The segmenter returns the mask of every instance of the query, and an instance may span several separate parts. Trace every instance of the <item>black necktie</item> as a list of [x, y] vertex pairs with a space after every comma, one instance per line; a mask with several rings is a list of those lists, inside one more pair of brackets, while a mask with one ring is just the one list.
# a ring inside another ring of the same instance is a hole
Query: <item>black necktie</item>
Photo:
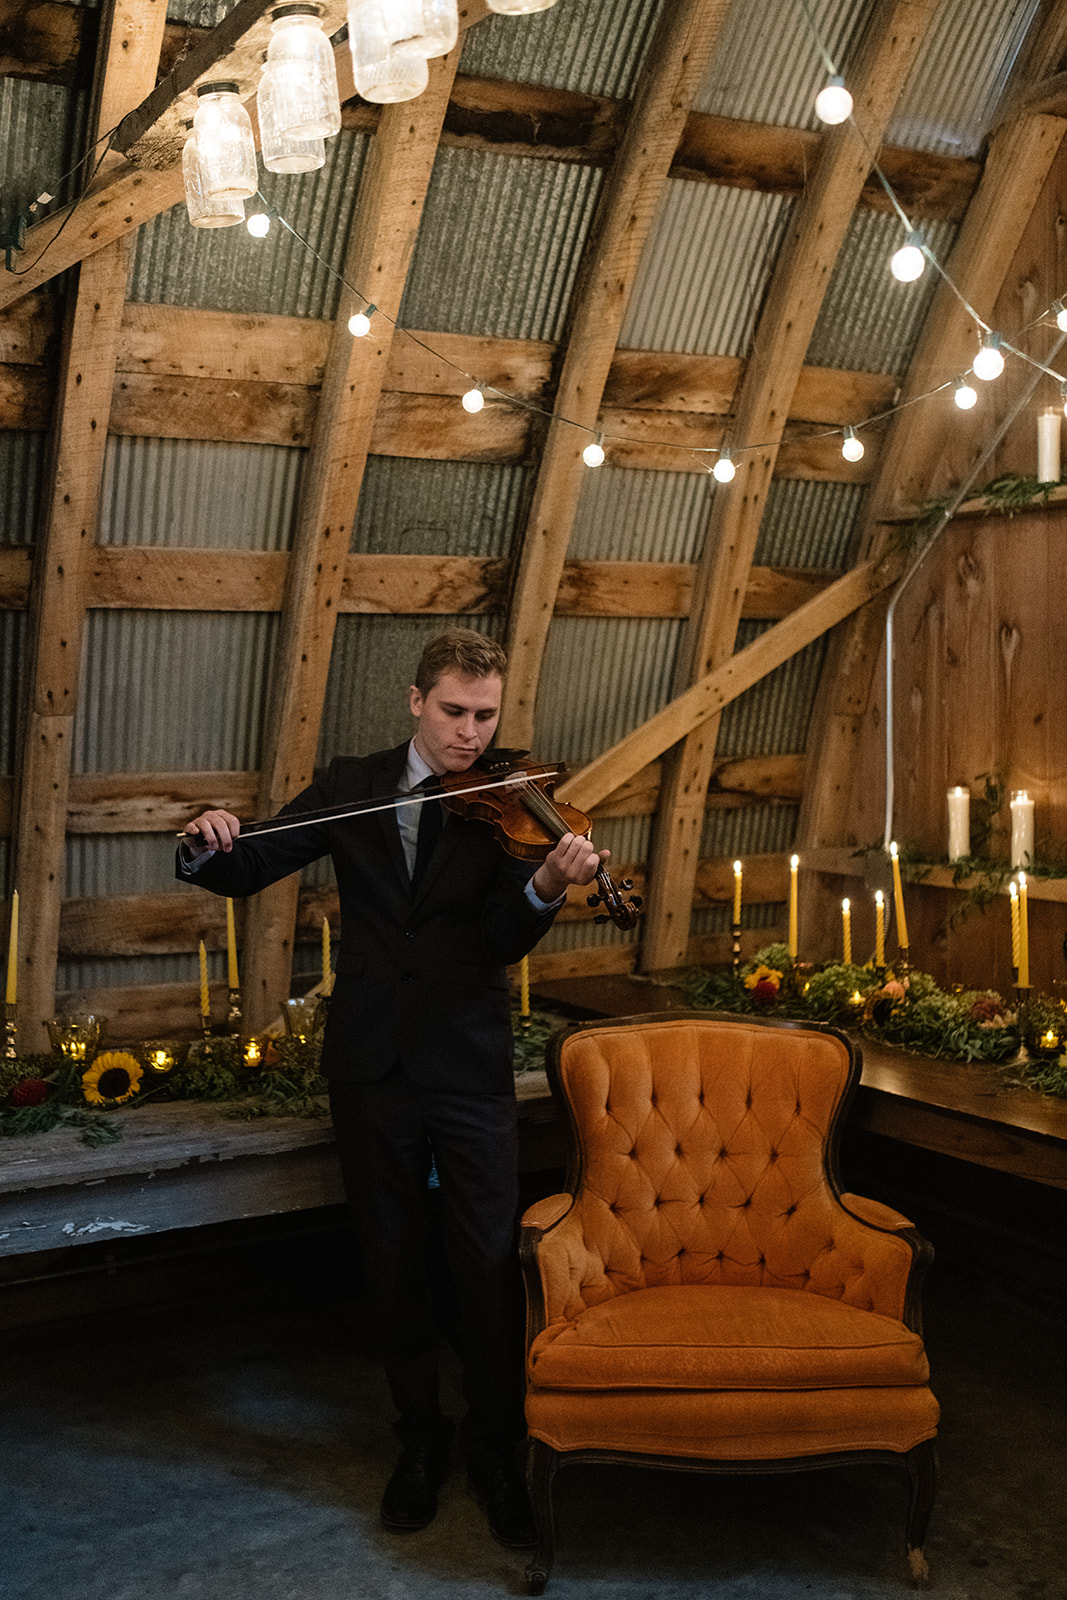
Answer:
[[[431, 799], [421, 804], [415, 863], [412, 875], [412, 886], [417, 887], [421, 882], [443, 828], [443, 809], [439, 800]], [[439, 794], [441, 789], [440, 779], [435, 775], [430, 775], [416, 786], [418, 792], [434, 795]]]

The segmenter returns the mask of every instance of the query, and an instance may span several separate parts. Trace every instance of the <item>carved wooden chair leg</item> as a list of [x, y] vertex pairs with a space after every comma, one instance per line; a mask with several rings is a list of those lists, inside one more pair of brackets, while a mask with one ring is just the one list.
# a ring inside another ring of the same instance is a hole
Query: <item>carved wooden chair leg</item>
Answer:
[[910, 1498], [906, 1531], [906, 1550], [911, 1580], [914, 1588], [928, 1587], [930, 1574], [923, 1547], [935, 1496], [937, 1475], [937, 1457], [934, 1442], [928, 1439], [914, 1448], [905, 1456], [910, 1482]]
[[540, 1595], [544, 1592], [553, 1563], [555, 1538], [553, 1498], [552, 1493], [558, 1460], [557, 1453], [542, 1441], [534, 1439], [530, 1441], [527, 1463], [527, 1481], [532, 1511], [538, 1536], [537, 1548], [526, 1568], [525, 1575], [528, 1593], [532, 1595]]

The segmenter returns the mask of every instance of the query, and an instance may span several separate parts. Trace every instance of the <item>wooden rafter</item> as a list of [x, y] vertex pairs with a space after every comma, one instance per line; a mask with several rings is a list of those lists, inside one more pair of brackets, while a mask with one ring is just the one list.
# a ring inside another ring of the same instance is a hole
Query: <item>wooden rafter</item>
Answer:
[[[829, 133], [807, 197], [797, 207], [783, 253], [773, 275], [738, 398], [734, 436], [739, 443], [752, 439], [769, 442], [744, 454], [735, 482], [714, 497], [698, 588], [679, 668], [678, 684], [692, 683], [730, 658], [747, 575], [793, 394], [832, 271], [870, 165], [870, 150], [877, 147], [936, 7], [936, 0], [897, 0], [874, 10], [851, 78], [856, 108], [854, 120]], [[652, 863], [652, 893], [641, 958], [646, 969], [669, 968], [684, 962], [689, 941], [689, 913], [704, 816], [704, 799], [714, 760], [719, 718], [712, 717], [669, 757]]]
[[[270, 814], [311, 780], [351, 533], [393, 336], [392, 321], [398, 313], [459, 53], [458, 44], [448, 58], [430, 63], [430, 87], [413, 103], [386, 107], [370, 151], [346, 251], [344, 274], [347, 282], [364, 287], [380, 311], [366, 340], [354, 340], [347, 330], [348, 318], [365, 302], [344, 287], [326, 367], [297, 520], [274, 670], [266, 750], [260, 784], [260, 815]], [[258, 915], [246, 949], [245, 1004], [252, 1027], [264, 1026], [289, 987], [298, 882], [284, 881], [260, 896]]]
[[[1022, 112], [1012, 120], [1001, 123], [991, 141], [982, 178], [946, 266], [962, 296], [984, 316], [990, 316], [1006, 277], [1020, 237], [1059, 150], [1067, 125], [1062, 119]], [[812, 780], [802, 805], [797, 842], [805, 850], [838, 843], [846, 836], [850, 781], [862, 722], [868, 713], [884, 628], [884, 608], [876, 606], [853, 620], [832, 645], [822, 673], [827, 692], [819, 697], [810, 740]], [[893, 528], [886, 519], [921, 504], [937, 487], [935, 476], [951, 421], [925, 405], [901, 409], [889, 432], [880, 467], [871, 488], [862, 533], [862, 551], [873, 559], [885, 548]], [[904, 389], [904, 398], [924, 393], [935, 384], [970, 366], [977, 336], [976, 324], [946, 284], [934, 295]], [[1031, 75], [1040, 80], [1058, 65], [1067, 41], [1067, 0], [1046, 7], [1041, 27], [1008, 92], [1009, 103], [1024, 104]]]
[[573, 422], [595, 430], [606, 381], [640, 258], [686, 117], [727, 10], [724, 0], [680, 0], [665, 9], [648, 56], [632, 113], [585, 251], [556, 400], [557, 419], [549, 426], [519, 560], [508, 631], [510, 669], [501, 722], [501, 738], [512, 745], [531, 745], [536, 692], [549, 625], [575, 514], [583, 471], [582, 447], [590, 441]]
[[[73, 725], [78, 693], [89, 561], [92, 553], [127, 274], [128, 249], [123, 241], [97, 254], [82, 267], [68, 310], [52, 434], [47, 499], [35, 547], [35, 570], [31, 593], [29, 645], [18, 758], [14, 880], [22, 905], [19, 994], [26, 1023], [22, 1048], [44, 1048], [43, 1020], [53, 1014]], [[163, 0], [147, 8], [133, 0], [114, 0], [105, 15], [94, 96], [97, 128], [106, 127], [153, 82], [165, 16]]]

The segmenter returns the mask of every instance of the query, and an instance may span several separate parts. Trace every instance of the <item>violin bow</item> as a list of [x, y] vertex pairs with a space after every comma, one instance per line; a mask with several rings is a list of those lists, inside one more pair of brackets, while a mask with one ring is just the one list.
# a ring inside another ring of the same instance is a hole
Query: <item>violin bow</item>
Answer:
[[[296, 829], [322, 822], [333, 822], [398, 809], [403, 806], [420, 806], [429, 800], [439, 800], [522, 784], [529, 781], [529, 775], [522, 771], [514, 771], [502, 778], [479, 782], [460, 788], [451, 788], [444, 793], [408, 791], [398, 791], [387, 797], [375, 796], [365, 801], [344, 803], [340, 805], [271, 818], [243, 825], [237, 839]], [[180, 840], [195, 842], [199, 836], [183, 830], [175, 836]], [[562, 768], [538, 773], [538, 777], [557, 777]]]

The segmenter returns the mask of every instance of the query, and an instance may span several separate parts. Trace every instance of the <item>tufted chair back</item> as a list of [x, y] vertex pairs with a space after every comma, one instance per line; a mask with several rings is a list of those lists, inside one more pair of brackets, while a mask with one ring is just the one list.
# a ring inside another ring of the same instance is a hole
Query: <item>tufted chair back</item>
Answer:
[[868, 1229], [841, 1208], [828, 1170], [839, 1119], [859, 1076], [850, 1042], [841, 1034], [708, 1019], [667, 1017], [638, 1027], [594, 1026], [567, 1033], [555, 1043], [552, 1075], [570, 1114], [580, 1174], [570, 1226], [581, 1233], [584, 1249], [566, 1283], [546, 1285], [548, 1301], [564, 1315], [634, 1289], [675, 1284], [769, 1285], [818, 1293], [900, 1317], [903, 1309], [897, 1266], [910, 1264], [911, 1250], [899, 1239], [885, 1238], [888, 1275], [871, 1253]]
[[838, 1135], [861, 1069], [849, 1038], [833, 1029], [681, 1012], [578, 1025], [554, 1038], [548, 1062], [553, 1091], [571, 1126], [572, 1156], [567, 1192], [536, 1203], [523, 1217], [522, 1254], [528, 1301], [526, 1415], [531, 1444], [529, 1478], [540, 1543], [526, 1575], [531, 1592], [540, 1593], [548, 1579], [554, 1540], [551, 1483], [560, 1464], [599, 1460], [722, 1470], [776, 1470], [904, 1458], [913, 1484], [905, 1544], [914, 1581], [927, 1574], [922, 1542], [934, 1495], [937, 1404], [930, 1390], [919, 1318], [919, 1286], [930, 1251], [906, 1219], [880, 1203], [841, 1193], [835, 1164]]

